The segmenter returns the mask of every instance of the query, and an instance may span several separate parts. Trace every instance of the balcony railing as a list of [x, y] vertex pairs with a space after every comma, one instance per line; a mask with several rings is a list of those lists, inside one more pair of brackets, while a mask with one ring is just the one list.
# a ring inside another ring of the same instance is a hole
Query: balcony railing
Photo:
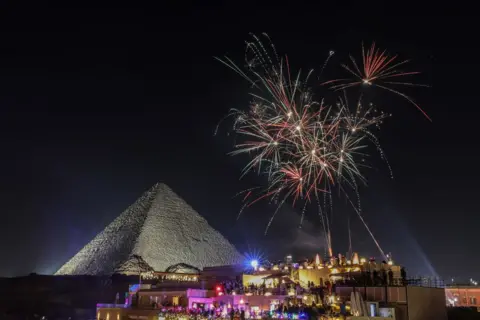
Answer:
[[111, 304], [101, 303], [97, 303], [96, 307], [99, 308], [127, 308], [130, 307], [126, 304]]

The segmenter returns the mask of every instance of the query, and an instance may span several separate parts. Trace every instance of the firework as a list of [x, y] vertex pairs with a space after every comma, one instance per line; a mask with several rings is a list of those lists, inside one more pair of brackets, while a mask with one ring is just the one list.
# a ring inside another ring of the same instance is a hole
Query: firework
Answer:
[[[367, 166], [364, 160], [368, 157], [368, 145], [372, 145], [379, 151], [381, 158], [386, 159], [373, 130], [377, 127], [390, 115], [377, 110], [372, 103], [363, 104], [361, 97], [352, 108], [348, 103], [346, 96], [340, 97], [331, 106], [314, 95], [314, 87], [309, 85], [309, 79], [314, 71], [292, 73], [287, 56], [280, 59], [275, 48], [268, 38], [268, 45], [264, 45], [257, 36], [253, 36], [253, 42], [247, 43], [246, 60], [246, 67], [242, 69], [229, 58], [217, 59], [246, 79], [251, 85], [251, 103], [245, 110], [232, 109], [227, 116], [233, 118], [233, 131], [239, 136], [232, 155], [248, 154], [251, 158], [244, 168], [242, 175], [253, 171], [267, 179], [266, 187], [251, 188], [243, 192], [245, 204], [241, 211], [245, 208], [265, 198], [277, 206], [266, 228], [267, 231], [280, 207], [288, 201], [294, 206], [298, 204], [303, 207], [301, 221], [309, 204], [316, 205], [324, 227], [327, 244], [331, 250], [330, 230], [332, 195], [333, 190], [337, 189], [346, 194], [353, 190], [358, 198], [358, 186], [365, 181], [362, 169]], [[393, 69], [401, 64], [394, 64], [395, 57], [389, 58], [383, 53], [379, 54], [373, 46], [364, 57], [364, 77], [357, 67], [358, 73], [345, 67], [362, 80], [350, 85], [361, 84], [365, 80], [378, 86], [378, 81], [399, 75]], [[361, 215], [360, 204], [354, 205], [347, 194], [348, 199], [372, 236]], [[345, 84], [336, 88], [344, 89], [350, 87]]]
[[415, 71], [405, 72], [398, 69], [408, 63], [409, 60], [399, 61], [397, 55], [391, 56], [384, 50], [377, 49], [374, 42], [371, 47], [366, 51], [362, 44], [362, 64], [360, 68], [354, 56], [350, 56], [351, 65], [343, 64], [342, 67], [354, 78], [347, 78], [330, 80], [323, 83], [324, 85], [328, 85], [335, 90], [343, 90], [357, 86], [375, 86], [396, 94], [407, 100], [417, 108], [427, 119], [431, 121], [431, 119], [423, 109], [417, 104], [410, 97], [396, 89], [397, 86], [426, 86], [406, 81], [395, 81], [396, 79], [419, 74], [421, 72]]

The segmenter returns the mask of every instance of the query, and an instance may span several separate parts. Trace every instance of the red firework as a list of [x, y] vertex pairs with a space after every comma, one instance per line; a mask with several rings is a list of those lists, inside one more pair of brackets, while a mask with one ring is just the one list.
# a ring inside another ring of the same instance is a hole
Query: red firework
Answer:
[[415, 71], [406, 72], [396, 69], [410, 61], [408, 60], [399, 61], [397, 55], [391, 56], [384, 50], [377, 49], [374, 42], [371, 47], [366, 51], [362, 44], [362, 65], [360, 68], [353, 56], [350, 55], [351, 65], [343, 64], [342, 67], [355, 77], [331, 80], [323, 83], [323, 85], [331, 85], [330, 89], [339, 90], [343, 90], [352, 87], [361, 85], [372, 86], [376, 86], [401, 96], [407, 100], [417, 108], [428, 120], [432, 121], [426, 112], [407, 95], [391, 87], [396, 85], [411, 86], [426, 86], [410, 82], [392, 81], [395, 78], [419, 74], [421, 72]]

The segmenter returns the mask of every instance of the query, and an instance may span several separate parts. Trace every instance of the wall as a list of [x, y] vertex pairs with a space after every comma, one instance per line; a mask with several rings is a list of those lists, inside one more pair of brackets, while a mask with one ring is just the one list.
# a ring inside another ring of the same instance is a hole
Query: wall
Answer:
[[243, 298], [246, 304], [247, 302], [250, 307], [258, 307], [261, 309], [265, 310], [269, 310], [271, 305], [272, 301], [276, 301], [277, 302], [282, 303], [286, 297], [287, 296], [280, 295], [282, 296], [271, 295], [273, 296], [254, 295], [252, 296], [247, 296]]
[[322, 268], [324, 269], [299, 269], [298, 271], [299, 279], [302, 285], [306, 285], [309, 281], [314, 283], [317, 286], [321, 285], [320, 280], [321, 279], [323, 279], [323, 284], [327, 279], [328, 281], [328, 273], [329, 273], [327, 268]]
[[408, 320], [447, 320], [445, 292], [443, 288], [432, 288], [409, 286], [407, 288], [408, 314]]
[[268, 310], [270, 308], [270, 304], [274, 301], [276, 301], [280, 303], [283, 302], [286, 296], [282, 295], [277, 296], [277, 295], [266, 296], [262, 295], [254, 295], [250, 296], [242, 295], [227, 295], [223, 296], [219, 296], [212, 299], [212, 302], [215, 303], [228, 305], [229, 303], [233, 307], [240, 307], [246, 305], [250, 307], [260, 307], [260, 309], [264, 309]]
[[187, 297], [199, 297], [204, 298], [211, 297], [215, 296], [215, 291], [211, 290], [195, 289], [188, 289], [187, 292]]
[[120, 320], [125, 318], [125, 314], [123, 309], [121, 308], [98, 308], [97, 311], [96, 319], [99, 320]]
[[158, 320], [158, 310], [148, 310], [134, 309], [112, 308], [98, 308], [97, 311], [97, 316], [96, 320], [128, 320], [132, 319], [147, 320]]
[[199, 305], [199, 304], [203, 304], [208, 307], [210, 307], [210, 305], [214, 303], [214, 298], [198, 297], [189, 297], [188, 300], [188, 308], [193, 308], [195, 303], [196, 304]]
[[[372, 301], [387, 302], [389, 306], [394, 306], [397, 312], [396, 315], [397, 319], [420, 320], [447, 320], [446, 310], [445, 293], [443, 288], [432, 288], [408, 286], [409, 287], [356, 287], [355, 290], [361, 293], [366, 301]], [[349, 300], [350, 294], [355, 288], [350, 287], [336, 287], [336, 294], [346, 300]]]
[[273, 278], [268, 279], [264, 279], [264, 278], [269, 276], [269, 274], [251, 275], [247, 274], [243, 274], [242, 279], [243, 285], [246, 286], [253, 284], [259, 286], [265, 283], [268, 287], [268, 285], [272, 285], [275, 281], [279, 281], [276, 279], [271, 279]]
[[343, 300], [349, 300], [351, 292], [355, 291], [361, 293], [365, 301], [376, 301], [401, 304], [406, 304], [407, 302], [406, 287], [349, 287], [337, 286], [335, 290], [336, 295], [340, 297]]
[[188, 305], [187, 292], [182, 290], [178, 291], [163, 291], [159, 288], [158, 291], [153, 291], [157, 289], [152, 289], [152, 291], [139, 291], [139, 301], [138, 306], [141, 308], [153, 308], [152, 304], [156, 303], [159, 305], [169, 303], [173, 303], [173, 297], [179, 297], [179, 305], [185, 307]]
[[390, 307], [396, 307], [396, 320], [447, 320], [445, 301], [445, 293], [443, 288], [432, 288], [408, 286], [408, 287], [336, 287], [336, 294], [343, 300], [350, 300], [350, 293], [354, 290], [361, 293], [365, 301], [379, 301], [381, 307], [386, 304]]
[[464, 307], [480, 307], [480, 287], [460, 286], [457, 287], [451, 287], [445, 288], [446, 301], [447, 305], [451, 306]]

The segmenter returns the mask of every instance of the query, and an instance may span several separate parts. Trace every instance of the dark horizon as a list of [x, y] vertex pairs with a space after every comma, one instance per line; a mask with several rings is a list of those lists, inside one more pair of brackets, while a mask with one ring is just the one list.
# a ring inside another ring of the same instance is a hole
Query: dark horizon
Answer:
[[[361, 6], [311, 6], [307, 8], [252, 8], [230, 4], [185, 7], [165, 6], [153, 8], [131, 7], [82, 8], [78, 7], [49, 8], [36, 4], [29, 7], [17, 5], [5, 6], [1, 22], [1, 113], [3, 145], [1, 195], [0, 252], [4, 258], [0, 264], [0, 277], [54, 272], [144, 192], [157, 182], [166, 183], [243, 252], [260, 251], [276, 258], [292, 251], [300, 255], [323, 250], [323, 240], [315, 212], [308, 212], [304, 229], [298, 229], [299, 210], [284, 208], [267, 236], [262, 235], [273, 208], [264, 203], [253, 206], [237, 220], [242, 201], [234, 197], [236, 193], [263, 180], [251, 176], [239, 181], [244, 160], [226, 155], [232, 148], [232, 138], [226, 135], [228, 127], [214, 137], [215, 126], [231, 107], [243, 107], [248, 101], [248, 84], [212, 57], [227, 55], [241, 60], [249, 33], [267, 32], [279, 51], [288, 55], [292, 65], [304, 68], [319, 68], [331, 49], [337, 53], [328, 68], [335, 69], [352, 54], [359, 55], [362, 42], [376, 42], [378, 46], [411, 61], [412, 68], [422, 71], [418, 81], [432, 86], [412, 90], [412, 95], [434, 120], [430, 123], [416, 108], [400, 98], [382, 94], [378, 96], [394, 116], [382, 126], [379, 137], [393, 169], [394, 179], [390, 179], [388, 166], [374, 158], [375, 167], [365, 172], [369, 186], [360, 188], [365, 218], [385, 251], [392, 253], [395, 261], [405, 266], [410, 274], [432, 274], [445, 278], [480, 279], [475, 251], [477, 217], [475, 213], [479, 154], [475, 147], [478, 113], [474, 76], [479, 69], [474, 19], [458, 16], [426, 16], [374, 14], [369, 18], [359, 14], [367, 10]], [[334, 250], [343, 253], [348, 250], [346, 217], [351, 216], [354, 251], [378, 256], [378, 251], [352, 210], [341, 199], [335, 209]]]

